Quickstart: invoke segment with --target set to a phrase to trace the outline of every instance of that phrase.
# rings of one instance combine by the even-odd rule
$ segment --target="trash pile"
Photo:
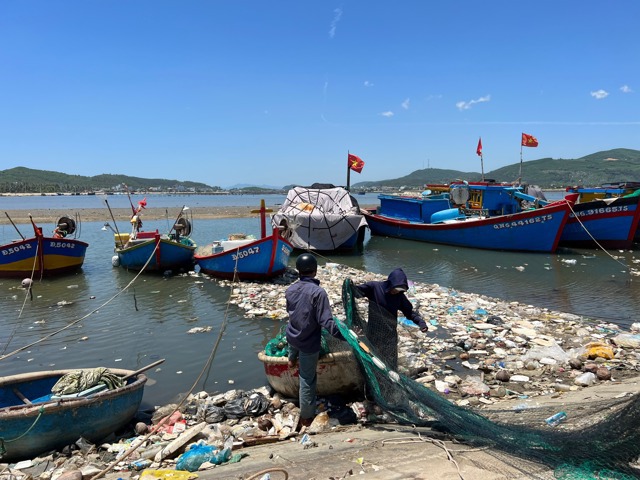
[[[579,316],[457,291],[434,284],[411,283],[407,294],[429,325],[429,332],[424,334],[411,322],[399,317],[399,371],[461,407],[480,408],[498,405],[504,400],[557,395],[624,378],[635,377],[640,366],[640,323],[634,323],[629,332],[614,324],[594,322]],[[63,451],[9,466],[5,471],[19,479],[34,478],[71,480],[92,477],[107,468],[122,477],[139,475],[144,471],[196,471],[243,460],[245,447],[295,439],[300,436],[375,422],[391,422],[393,418],[368,399],[346,403],[338,398],[319,398],[318,414],[311,426],[301,432],[298,423],[300,409],[267,386],[250,391],[232,390],[222,393],[201,392],[191,395],[182,404],[162,406],[146,419],[139,419],[132,433],[100,445],[93,445],[82,439]],[[284,290],[298,278],[296,272],[292,269],[268,283],[216,281],[231,288],[232,301],[248,317],[265,317],[285,321],[286,315]],[[345,319],[342,290],[345,279],[349,278],[356,284],[374,280],[385,280],[384,276],[333,263],[318,268],[317,278],[328,293],[334,316]],[[359,311],[366,311],[366,299],[357,299]],[[549,425],[563,422],[564,418],[549,418]],[[313,447],[308,435],[304,448]],[[274,347],[282,348],[281,337]]]
[[[402,318],[398,319],[399,347],[399,371],[437,390],[462,406],[480,406],[516,397],[545,395],[588,387],[603,382],[635,376],[640,368],[640,323],[634,323],[626,333],[616,324],[595,322],[583,317],[514,302],[505,302],[485,296],[460,292],[439,285],[411,282],[407,296],[418,309],[429,325],[429,334],[422,334],[413,323]],[[238,283],[220,281],[232,289],[232,302],[245,311],[245,317],[264,317],[286,320],[284,290],[298,278],[295,271],[291,269],[271,283]],[[335,263],[328,263],[318,269],[317,277],[328,294],[334,315],[343,320],[342,285],[347,277],[355,284],[386,279],[383,275],[366,272]]]
[[[171,404],[158,408],[143,422],[140,418],[130,426],[133,430],[100,445],[94,445],[83,438],[62,450],[7,466],[3,472],[18,480],[30,478],[73,480],[89,479],[105,470],[118,473],[119,478],[153,472],[155,477],[163,477],[163,472],[174,472],[169,476],[173,480],[184,480],[176,472],[193,472],[213,468],[217,465],[239,462],[247,456],[246,447],[282,441],[298,441],[303,449],[315,446],[308,436],[339,428],[353,428],[354,424],[366,422],[368,413],[366,403],[372,415],[376,415],[374,407],[370,402],[355,402],[347,405],[339,398],[319,398],[319,413],[309,427],[299,428],[299,408],[265,386],[251,391],[233,390],[213,395],[203,391],[189,396],[181,405]]]

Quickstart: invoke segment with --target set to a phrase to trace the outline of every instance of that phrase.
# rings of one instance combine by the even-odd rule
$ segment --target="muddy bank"
[[[77,212],[83,222],[112,221],[109,210],[105,208],[85,208],[72,212],[62,209],[13,210],[5,211],[15,223],[22,223],[27,222],[30,214],[36,223],[52,223],[62,216],[74,217]],[[240,206],[226,206],[222,207],[190,207],[188,213],[195,219],[212,219],[257,217],[259,213],[253,213],[256,207]],[[161,220],[167,218],[176,218],[180,208],[146,208],[142,215],[142,220]],[[111,210],[116,221],[128,221],[132,213],[130,208],[112,208]],[[275,211],[277,207],[267,206]]]

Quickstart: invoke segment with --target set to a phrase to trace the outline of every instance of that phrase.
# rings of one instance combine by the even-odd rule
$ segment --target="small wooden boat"
[[[273,229],[272,234],[257,240],[253,238],[238,238],[232,235],[229,239],[217,241],[209,245],[197,249],[194,256],[195,263],[199,266],[201,272],[215,277],[231,279],[235,278],[243,280],[261,280],[270,278],[280,274],[286,270],[291,252],[293,248],[289,242],[281,237],[278,229]]]
[[[352,350],[346,350],[325,355],[319,358],[317,370],[317,381],[316,394],[322,396],[337,394],[347,396],[363,392],[364,386],[364,380]],[[292,369],[288,365],[288,360],[287,356],[279,357],[268,356],[264,352],[260,352],[257,357],[263,363],[267,380],[275,391],[288,398],[297,398],[299,390],[299,376],[297,367]]]
[[[52,388],[62,376],[78,370],[57,370],[36,372],[0,377],[0,462],[12,462],[33,458],[39,455],[75,442],[81,437],[95,443],[126,425],[135,415],[141,403],[144,387],[147,377],[140,372],[152,366],[137,371],[110,369],[109,372],[122,378],[126,383],[122,386],[109,391],[104,384],[99,384],[82,392],[61,396],[52,395]]]
[[[260,209],[252,211],[261,215],[261,239],[256,239],[249,236],[236,234],[230,235],[227,239],[214,242],[204,247],[200,247],[195,251],[194,260],[202,272],[215,277],[246,280],[261,280],[270,278],[280,274],[286,270],[293,247],[287,240],[282,237],[278,228],[273,229],[271,235],[266,236],[266,213],[272,211],[265,208],[265,203],[262,199]]]
[[[184,208],[182,209],[171,230],[168,234],[160,234],[158,230],[147,232],[141,230],[141,223],[139,216],[142,208],[147,205],[145,200],[139,204],[131,219],[132,229],[130,234],[114,232],[116,260],[114,258],[114,265],[138,271],[142,270],[162,273],[168,270],[188,270],[194,267],[193,256],[197,246],[190,236],[192,229],[191,222],[183,216]]]
[[[88,244],[75,238],[68,237],[76,232],[76,221],[68,217],[60,217],[51,236],[44,236],[41,228],[37,226],[30,215],[28,215],[34,230],[34,237],[25,238],[19,231],[13,222],[5,212],[21,239],[0,246],[0,277],[30,277],[39,278],[71,273],[80,269],[83,264]]]
[[[314,184],[308,187],[296,187],[288,191],[287,197],[279,210],[272,217],[272,227],[282,229],[282,236],[290,241],[295,249],[333,252],[338,251],[350,252],[360,250],[363,245],[367,223],[356,199],[344,188],[328,184]]]
[[[379,210],[366,214],[367,221],[372,234],[447,245],[485,249],[511,251],[554,252],[557,248],[563,229],[569,214],[569,201],[555,202],[542,208],[503,215],[487,216],[481,212],[470,212],[455,208],[448,208],[449,198],[447,194],[442,194],[432,198],[405,197],[396,195],[379,195],[381,203]]]

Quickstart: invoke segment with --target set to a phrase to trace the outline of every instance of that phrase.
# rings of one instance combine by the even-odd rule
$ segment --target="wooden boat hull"
[[[0,246],[0,277],[29,277],[34,273],[38,276],[52,276],[69,273],[79,270],[83,264],[88,244],[77,239],[46,237],[34,237],[10,243]]]
[[[352,350],[327,354],[318,360],[317,375],[317,386],[316,391],[317,395],[323,396],[336,394],[348,396],[363,391],[364,387],[364,380]],[[259,360],[263,362],[266,376],[269,383],[275,391],[288,398],[297,398],[299,391],[299,374],[297,368],[291,369],[288,365],[288,357],[271,357],[260,351],[258,355]]]
[[[201,272],[215,277],[231,279],[236,278],[247,280],[253,279],[257,280],[270,278],[280,274],[286,270],[293,247],[288,241],[279,236],[276,228],[272,235],[237,247],[231,250],[207,254],[216,250],[213,244],[198,250],[194,256],[195,263],[199,266]]]
[[[560,241],[561,246],[592,248],[599,245],[604,248],[613,249],[624,249],[631,248],[635,238],[640,218],[640,196],[599,199],[587,202],[575,204],[564,228]]]
[[[135,415],[141,403],[144,387],[147,377],[141,374],[131,377],[125,386],[112,390],[105,390],[86,397],[65,398],[58,400],[40,402],[27,405],[16,395],[15,389],[28,399],[35,400],[51,393],[51,388],[61,376],[75,370],[56,370],[15,375],[0,378],[0,436],[3,440],[6,453],[0,458],[0,462],[12,462],[33,458],[48,451],[62,447],[76,441],[81,437],[93,442],[98,442],[127,424]],[[121,377],[135,372],[129,370],[109,369]]]
[[[561,235],[569,214],[569,205],[565,202],[534,210],[529,210],[513,214],[486,218],[436,223],[412,222],[397,218],[392,218],[373,213],[367,213],[366,218],[372,234],[440,244],[494,250],[541,252],[554,252],[557,248]]]
[[[189,269],[193,267],[194,263],[193,257],[196,247],[191,241],[187,244],[182,243],[156,236],[155,238],[133,244],[135,245],[116,248],[116,253],[118,257],[119,265],[127,269],[139,270],[144,267],[146,271],[162,271],[173,269],[177,270],[182,269]]]

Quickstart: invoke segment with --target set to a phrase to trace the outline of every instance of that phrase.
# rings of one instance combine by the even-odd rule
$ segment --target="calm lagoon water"
[[[113,237],[111,232],[102,230],[103,222],[84,222],[81,239],[90,243],[82,273],[38,282],[33,286],[34,300],[27,299],[18,279],[0,279],[0,348],[5,354],[35,341],[77,320],[83,319],[69,329],[0,362],[3,375],[54,368],[101,366],[135,369],[145,366],[160,358],[167,359],[156,371],[147,372],[152,380],[145,390],[145,403],[159,405],[173,401],[195,383],[215,344],[224,321],[226,328],[211,367],[197,384],[196,390],[224,391],[230,388],[250,389],[266,383],[257,353],[280,329],[282,322],[268,319],[246,319],[238,308],[228,304],[230,289],[204,277],[141,275],[127,291],[122,290],[136,277],[133,273],[112,267]],[[633,265],[637,255],[632,251],[562,250],[555,254],[531,254],[474,250],[385,238],[367,236],[363,253],[358,255],[337,255],[327,260],[383,274],[398,266],[403,267],[412,281],[438,284],[455,290],[486,295],[508,301],[518,301],[628,326],[637,321],[640,308],[640,278],[629,275],[627,265]],[[238,232],[260,235],[259,218],[238,219],[195,220],[192,237],[200,245]],[[259,205],[261,196],[198,197],[154,196],[152,205],[178,209],[182,206],[232,206]],[[14,198],[0,197],[0,209],[49,208],[53,209],[94,208],[102,205],[98,198],[74,196],[49,199],[43,204],[45,197],[26,197],[30,202],[20,203]],[[15,230],[5,218],[0,228],[0,238],[3,243],[17,238]],[[109,196],[111,207],[128,207],[126,196]],[[167,221],[145,221],[145,228],[167,231]],[[375,194],[358,197],[362,205],[377,204]],[[186,334],[192,327],[213,327],[208,333]],[[284,197],[265,198],[268,204],[280,204]],[[22,232],[29,232],[30,226],[17,223]],[[51,231],[54,225],[41,225],[45,231]]]

